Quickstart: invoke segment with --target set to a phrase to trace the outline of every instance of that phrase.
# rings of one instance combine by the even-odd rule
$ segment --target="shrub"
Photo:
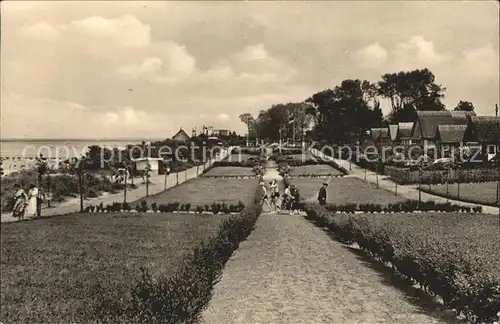
[[[143,212],[141,206],[142,205],[136,204],[135,210],[138,212]]]
[[[94,213],[94,212],[96,208],[96,206],[92,205],[89,206],[90,212]]]
[[[141,203],[141,211],[143,212],[147,212],[148,210],[148,205],[146,200],[142,200]]]
[[[185,206],[185,211],[189,211],[191,207],[191,204],[189,203],[188,202]]]
[[[158,210],[158,206],[156,202],[153,202],[151,205],[151,207],[152,211],[156,213]]]
[[[198,205],[196,208],[196,212],[200,214],[202,214],[204,210],[204,206]]]
[[[222,213],[227,214],[228,214],[232,211],[228,208],[230,207],[225,203],[222,204],[220,209]]]
[[[125,211],[130,212],[132,209],[131,205],[129,203],[125,202],[124,202],[122,206],[122,209]]]
[[[329,228],[342,243],[358,243],[361,249],[382,263],[390,262],[397,272],[418,283],[425,289],[443,298],[445,304],[479,323],[498,320],[497,314],[500,310],[500,277],[497,270],[499,265],[496,253],[498,246],[497,233],[492,227],[494,221],[489,216],[452,214],[442,215],[425,214],[401,215],[394,217],[390,215],[363,215],[331,214],[327,209],[317,205],[306,205],[307,218],[315,221],[318,226]],[[441,204],[443,209],[451,208],[448,204]]]

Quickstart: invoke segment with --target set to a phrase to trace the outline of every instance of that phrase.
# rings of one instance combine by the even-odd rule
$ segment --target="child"
[[[266,204],[269,210],[270,213],[272,210],[270,205],[269,200],[267,189],[264,182],[261,182],[260,184],[262,192],[261,197],[261,206],[265,204]]]

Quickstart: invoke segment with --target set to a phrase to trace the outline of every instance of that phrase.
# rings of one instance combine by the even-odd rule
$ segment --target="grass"
[[[289,171],[290,176],[331,176],[342,175],[342,173],[329,165],[325,164],[318,164],[314,165],[309,165],[297,166],[291,167],[290,172]]]
[[[190,203],[193,210],[198,205],[211,204],[215,202],[234,204],[241,200],[245,204],[252,199],[257,183],[255,179],[223,179],[200,177],[188,181],[180,185],[167,190],[145,199],[149,205],[154,202],[158,204],[163,204],[171,202]],[[135,202],[131,205],[134,206],[139,202]]]
[[[236,154],[234,153],[229,155],[222,161],[237,162],[244,162],[250,159],[257,159],[258,161],[259,156],[251,155],[243,153],[239,154]]]
[[[253,168],[244,167],[226,166],[224,167],[214,167],[204,174],[204,176],[216,176],[220,177],[225,176],[255,176],[255,173],[253,172]]]
[[[395,203],[405,201],[405,199],[399,196],[395,196],[392,192],[380,188],[376,188],[376,185],[368,183],[356,178],[333,178],[329,180],[329,184],[327,188],[327,204],[344,204],[353,203],[358,204],[375,203],[385,205],[383,204]],[[292,179],[290,182],[297,185],[298,188],[302,197],[307,200],[316,200],[319,189],[325,180],[321,179]]]
[[[226,216],[215,216],[184,214],[168,215],[145,214],[77,214],[63,217],[56,217],[20,223],[1,224],[1,321],[5,323],[24,323],[87,322],[91,312],[107,297],[121,299],[130,289],[140,274],[139,268],[145,266],[154,275],[172,275],[189,258],[195,248],[204,240],[217,233],[218,227]]]
[[[448,184],[448,196],[446,192],[446,184],[432,185],[429,187],[425,185],[421,186],[423,191],[435,194],[440,196],[447,197],[454,200],[459,200],[498,207],[497,182],[485,182],[483,183],[466,183],[460,184],[460,195],[458,195],[458,184]]]

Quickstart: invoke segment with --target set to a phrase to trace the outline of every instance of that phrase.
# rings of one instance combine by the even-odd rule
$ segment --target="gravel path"
[[[203,314],[202,323],[235,323],[255,324],[260,323],[313,323],[318,324],[329,323],[420,323],[452,323],[444,320],[445,316],[422,305],[410,300],[415,298],[388,283],[387,274],[373,269],[373,266],[341,244],[333,240],[321,229],[310,223],[301,216],[295,216],[275,214],[262,214],[258,220],[254,231],[241,245],[226,265],[221,281],[216,285],[214,295],[208,308]]]

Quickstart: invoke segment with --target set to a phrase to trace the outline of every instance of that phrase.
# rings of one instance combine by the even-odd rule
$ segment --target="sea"
[[[143,142],[151,142],[157,139],[59,139],[2,139],[0,142],[0,155],[4,172],[9,173],[32,167],[35,161],[35,157],[42,155],[48,159],[48,162],[56,167],[59,162],[74,157],[79,157],[85,154],[90,146],[95,145],[108,148],[123,148],[130,144],[135,145],[139,145]]]

